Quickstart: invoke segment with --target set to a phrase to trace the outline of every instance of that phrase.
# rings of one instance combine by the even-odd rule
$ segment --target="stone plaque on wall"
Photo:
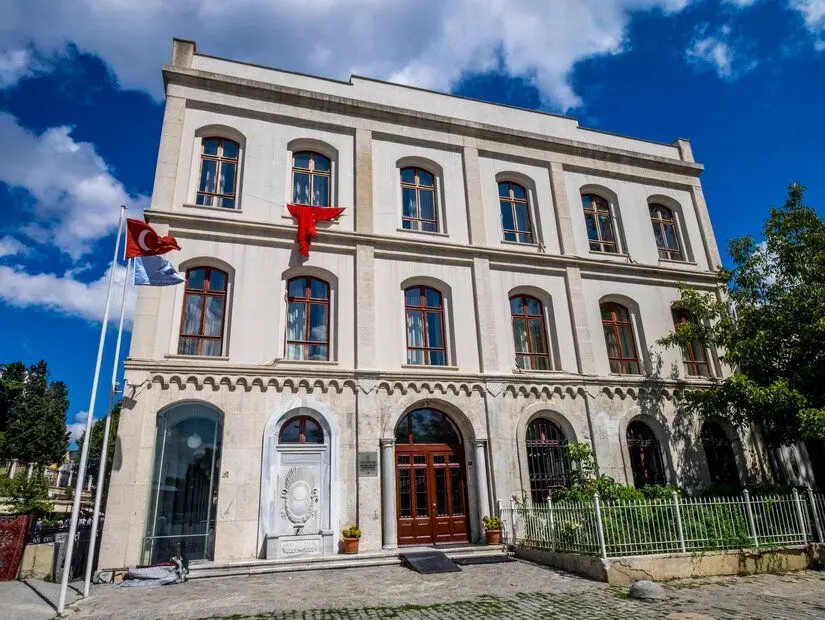
[[[376,451],[369,451],[367,452],[358,452],[358,467],[359,477],[378,477],[378,457]]]

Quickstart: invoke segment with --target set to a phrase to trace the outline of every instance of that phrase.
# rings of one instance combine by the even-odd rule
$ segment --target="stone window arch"
[[[561,426],[547,417],[536,417],[528,423],[525,438],[531,497],[534,503],[542,503],[547,501],[548,496],[554,489],[564,487],[569,479],[570,463],[565,447],[568,440]]]
[[[661,446],[652,428],[643,421],[637,419],[628,424],[626,432],[626,438],[634,484],[637,489],[649,485],[663,485],[667,482]]]

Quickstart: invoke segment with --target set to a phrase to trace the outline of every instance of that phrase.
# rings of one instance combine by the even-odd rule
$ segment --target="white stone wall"
[[[183,249],[169,257],[182,268],[208,264],[229,272],[228,309],[223,357],[195,358],[176,355],[184,287],[141,288],[126,375],[126,412],[121,420],[100,559],[101,566],[123,566],[138,562],[146,525],[158,412],[181,401],[203,401],[224,412],[224,430],[214,559],[222,561],[260,558],[263,544],[260,519],[266,424],[296,402],[315,403],[332,417],[338,430],[336,529],[356,522],[364,531],[363,550],[394,546],[395,493],[393,449],[394,426],[410,409],[429,405],[450,414],[463,434],[472,539],[480,537],[480,517],[529,487],[524,438],[529,420],[541,415],[559,422],[568,439],[592,444],[601,470],[623,482],[632,480],[624,437],[628,422],[641,415],[661,440],[669,482],[694,488],[708,481],[698,437],[700,423],[679,410],[679,395],[687,383],[679,351],[656,348],[655,341],[673,330],[670,308],[680,281],[716,295],[715,267],[719,258],[689,143],[680,139],[669,146],[585,130],[572,119],[504,107],[357,78],[347,84],[197,55],[189,42],[175,42],[174,64],[167,67],[167,102],[149,219],[159,232],[175,235]],[[284,208],[291,194],[291,150],[316,149],[333,159],[333,205],[347,209],[339,222],[321,224],[307,261],[295,252],[295,225]],[[332,284],[330,362],[284,362],[287,278],[315,274]],[[403,288],[411,283],[432,285],[444,294],[449,365],[440,369],[406,365]],[[195,207],[200,138],[218,134],[241,143],[238,210]],[[543,301],[554,368],[548,372],[516,372],[508,297],[527,291]],[[615,376],[610,374],[599,311],[600,299],[624,300],[633,314],[637,343],[647,362],[645,376]],[[432,234],[401,230],[400,165],[427,166],[436,176],[441,232]],[[596,188],[612,203],[621,232],[622,254],[613,256],[589,252],[579,194]],[[497,190],[497,180],[517,181],[527,187],[536,243],[525,247],[502,241]],[[679,263],[659,260],[647,209],[653,199],[675,208],[688,259]],[[757,433],[728,431],[736,439],[740,476],[767,472]],[[378,477],[358,477],[357,452],[379,453]],[[725,371],[713,358],[715,373]]]

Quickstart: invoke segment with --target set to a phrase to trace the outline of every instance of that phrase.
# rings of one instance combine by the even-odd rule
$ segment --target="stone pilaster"
[[[360,369],[374,369],[376,364],[375,351],[375,308],[376,304],[374,289],[375,284],[374,273],[374,246],[358,244],[356,250],[355,272],[356,276],[356,310],[355,314],[356,328],[356,349],[355,353],[356,367]]]
[[[489,499],[488,484],[488,467],[486,455],[487,439],[476,439],[472,442],[474,443],[476,482],[478,497],[479,523],[483,516],[491,514]]]
[[[356,232],[373,233],[373,195],[372,174],[373,170],[372,157],[372,134],[370,130],[358,128],[355,134],[355,228]]]
[[[495,298],[492,292],[491,276],[488,259],[475,257],[473,261],[472,274],[475,299],[474,303],[477,326],[477,339],[479,355],[480,372],[490,372],[496,370],[498,366],[498,354],[495,315],[490,300]]]
[[[397,549],[397,526],[395,500],[396,495],[395,482],[395,461],[394,450],[395,442],[394,438],[382,438],[380,442],[381,446],[381,461],[382,495],[381,503],[382,511],[383,549]]]
[[[572,215],[565,187],[563,165],[559,162],[551,162],[549,169],[550,182],[559,238],[559,246],[562,254],[575,254],[576,250],[572,221]]]
[[[468,230],[470,244],[482,246],[487,244],[486,221],[481,190],[481,177],[478,152],[477,148],[465,146],[463,150],[463,161]]]
[[[708,264],[709,269],[712,270],[721,265],[721,260],[718,249],[708,211],[701,186],[695,185],[690,188],[691,199],[699,226],[703,248]]]
[[[576,267],[566,267],[565,280],[568,304],[572,325],[578,371],[581,374],[595,374],[595,364],[592,341],[587,320],[587,311],[583,289],[580,269]]]

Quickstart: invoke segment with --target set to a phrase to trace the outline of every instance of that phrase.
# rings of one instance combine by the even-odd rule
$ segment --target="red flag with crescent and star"
[[[127,219],[126,249],[125,258],[132,258],[140,256],[152,256],[164,254],[172,250],[179,250],[181,249],[173,236],[161,236],[157,234],[151,226],[140,220]]]
[[[326,221],[337,219],[344,210],[343,208],[318,207],[309,205],[287,204],[287,207],[291,215],[297,219],[298,227],[296,238],[299,251],[303,256],[308,257],[309,253],[311,238],[317,235],[317,230],[315,224],[319,221]]]

